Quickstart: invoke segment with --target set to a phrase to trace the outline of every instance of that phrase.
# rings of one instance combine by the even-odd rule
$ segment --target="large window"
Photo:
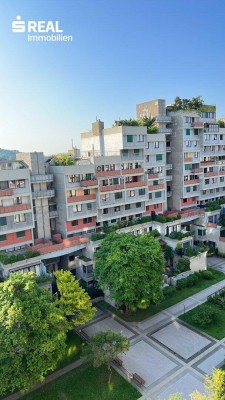
[[[71,222],[72,227],[73,226],[77,226],[78,224],[78,220],[74,220],[72,221]]]
[[[25,214],[18,214],[14,215],[14,223],[16,223],[25,222],[26,218],[25,220]]]
[[[186,135],[189,136],[190,136],[190,129],[186,129]]]
[[[81,212],[82,210],[82,205],[81,204],[77,204],[73,206],[73,212]]]
[[[25,186],[25,180],[11,180],[13,181],[9,181],[9,188],[24,188]]]
[[[156,157],[156,161],[162,161],[162,154],[157,154]]]
[[[24,237],[25,237],[25,231],[18,231],[20,232],[16,232],[16,234],[17,238]]]
[[[7,221],[6,217],[1,217],[0,220],[0,226],[4,226],[7,225]]]
[[[129,198],[130,197],[134,197],[135,195],[135,190],[130,190],[128,193]]]
[[[145,189],[141,188],[143,189],[139,189],[139,196],[145,195]]]
[[[144,135],[137,135],[137,141],[140,142],[144,142]]]
[[[136,208],[141,208],[141,202],[137,202],[139,203],[136,203]]]
[[[5,241],[7,240],[7,236],[5,235],[0,235],[0,242]]]
[[[92,217],[87,217],[89,218],[84,218],[83,221],[84,224],[91,223],[92,221]]]
[[[133,135],[127,135],[127,143],[132,143],[133,141]]]
[[[114,197],[115,195],[115,200],[122,199],[122,192],[117,192],[119,193],[115,193],[115,194]]]
[[[155,198],[161,198],[162,196],[162,192],[160,191],[155,193]]]

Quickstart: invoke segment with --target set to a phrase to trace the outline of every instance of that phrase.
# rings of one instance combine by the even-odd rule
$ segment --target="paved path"
[[[217,340],[193,328],[179,320],[177,317],[207,300],[208,296],[225,286],[225,278],[224,280],[174,305],[150,318],[138,323],[128,323],[107,311],[101,314],[93,321],[86,325],[82,329],[84,334],[91,336],[102,327],[106,330],[111,329],[122,332],[129,338],[130,344],[130,350],[125,354],[121,354],[120,358],[123,362],[123,367],[117,370],[128,380],[135,372],[144,379],[145,383],[141,385],[133,379],[132,384],[136,386],[143,395],[142,400],[167,400],[170,394],[178,392],[183,392],[184,397],[188,399],[188,395],[195,390],[204,391],[204,375],[211,372],[213,367],[219,367],[224,363],[225,353],[225,338],[222,340]],[[225,272],[225,260],[215,257],[211,257],[209,262],[209,266],[215,269]]]

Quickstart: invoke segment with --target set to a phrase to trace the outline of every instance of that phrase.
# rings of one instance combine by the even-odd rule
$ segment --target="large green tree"
[[[60,270],[54,273],[54,274],[57,279],[57,286],[59,293],[59,305],[65,316],[69,317],[70,325],[74,326],[78,326],[86,323],[92,319],[95,313],[95,309],[92,305],[89,297],[85,290],[80,286],[78,280],[68,271]]]
[[[106,364],[108,368],[109,372],[109,383],[111,379],[111,362],[116,359],[119,354],[123,352],[128,351],[129,347],[129,343],[128,339],[119,333],[116,333],[110,330],[106,332],[100,332],[91,338],[90,344],[85,348],[83,353],[85,357],[89,360],[93,361],[93,366],[98,367],[104,364]]]
[[[17,389],[25,390],[34,385],[37,381],[42,381],[49,370],[54,370],[59,360],[63,355],[65,351],[65,345],[66,333],[68,329],[68,323],[61,308],[57,306],[57,302],[53,302],[52,295],[45,289],[40,288],[36,281],[36,275],[32,273],[25,274],[15,273],[5,282],[0,284],[0,392],[1,396],[9,391],[13,391]]]
[[[148,234],[144,234],[135,236],[131,233],[111,233],[104,239],[96,256],[95,271],[95,275],[99,283],[102,288],[108,287],[110,291],[111,296],[116,302],[118,306],[124,305],[128,309],[135,307],[141,307],[150,303],[150,301],[157,302],[161,300],[162,296],[161,287],[165,261],[163,255],[159,242]]]

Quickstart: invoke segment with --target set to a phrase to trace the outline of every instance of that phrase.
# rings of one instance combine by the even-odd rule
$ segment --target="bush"
[[[176,284],[176,287],[179,291],[180,290],[186,287],[187,285],[187,279],[183,278],[181,279],[179,279]]]
[[[204,271],[203,270],[202,275],[203,279],[209,280],[213,279],[213,273],[210,271],[206,271],[208,270]]]
[[[142,309],[144,310],[148,308],[150,304],[150,301],[145,299],[143,299],[137,304],[137,308]]]
[[[187,258],[181,258],[178,262],[176,266],[176,269],[178,273],[186,272],[186,271],[190,270],[190,260]]]
[[[217,306],[222,309],[225,309],[225,290],[223,289],[221,289],[214,294],[208,297],[208,302]]]
[[[91,239],[92,241],[96,241],[101,240],[105,238],[105,234],[99,233],[92,233],[91,235]]]
[[[191,287],[197,284],[198,280],[199,280],[198,277],[193,274],[193,275],[188,276],[186,279],[186,281],[187,287]]]
[[[202,327],[203,327],[210,324],[214,322],[216,318],[216,312],[210,305],[204,304],[203,304],[196,309],[196,313],[193,315],[192,319],[194,323]]]
[[[167,298],[171,296],[176,293],[176,287],[174,286],[167,286],[169,287],[165,287],[163,290],[163,294],[165,298]]]

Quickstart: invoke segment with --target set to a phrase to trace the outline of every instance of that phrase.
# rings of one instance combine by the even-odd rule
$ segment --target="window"
[[[155,198],[161,198],[162,196],[162,192],[160,191],[155,193]]]
[[[190,164],[185,164],[185,170],[191,170],[192,169],[192,165]]]
[[[145,189],[141,188],[143,189],[139,189],[139,196],[141,196],[145,195]]]
[[[89,218],[84,218],[83,220],[83,224],[91,223],[92,221],[92,217],[87,217]]]
[[[197,186],[193,186],[193,191],[197,191],[198,190]]]
[[[154,207],[155,210],[159,208],[159,205],[157,204],[155,204]]]
[[[162,161],[162,154],[157,154],[156,157],[156,161]]]
[[[205,179],[205,185],[208,185],[209,183],[209,179]]]
[[[119,184],[119,179],[117,178],[113,178],[113,185],[115,185]]]
[[[84,189],[83,192],[84,192],[84,196],[89,195],[90,195],[90,190],[88,189]]]
[[[17,197],[13,199],[13,202],[15,205],[22,204],[22,198],[21,197]]]
[[[5,241],[6,241],[7,237],[6,235],[0,235],[0,242]]]
[[[152,199],[152,193],[149,193],[149,199]]]
[[[14,215],[14,223],[26,222],[25,221],[25,214],[18,214]]]
[[[105,194],[101,196],[101,200],[103,201],[107,201],[105,200],[109,199],[109,194]]]
[[[139,155],[139,149],[134,149],[134,153],[135,155]]]
[[[0,220],[0,226],[4,226],[7,225],[7,221],[6,217],[1,217]]]
[[[194,135],[198,135],[198,129],[194,129]]]
[[[68,182],[71,183],[75,182],[75,175],[72,175],[68,176]]]
[[[133,135],[127,135],[127,143],[132,143],[133,141]]]
[[[119,193],[115,193],[115,194],[114,197],[115,195],[115,200],[122,199],[122,192],[117,192]]]
[[[186,129],[186,135],[190,135],[190,129]]]
[[[224,182],[224,177],[220,177],[220,182]]]
[[[120,206],[116,206],[115,208],[114,206],[114,212],[120,212]]]
[[[130,197],[134,197],[135,195],[135,191],[134,190],[130,190],[128,193],[129,198]]]
[[[140,142],[144,142],[144,135],[137,135],[137,141]]]
[[[137,202],[139,203],[136,203],[136,208],[141,208],[141,202]]]
[[[186,190],[187,193],[191,192],[190,191],[190,187],[187,187]]]
[[[87,210],[90,210],[88,211],[92,210],[92,203],[87,203]]]
[[[74,220],[72,221],[71,222],[72,227],[73,226],[77,226],[78,224],[78,220]]]
[[[187,199],[183,199],[183,203],[186,203],[187,201]]]
[[[191,147],[191,143],[193,142],[190,141],[185,141],[185,146],[187,147]]]
[[[25,237],[25,231],[18,231],[20,232],[16,232],[16,236],[17,238],[24,237]]]
[[[118,221],[116,219],[112,219],[111,222],[112,223],[116,223]]]
[[[123,157],[124,156],[128,156],[128,150],[127,149],[123,149],[122,152]]]
[[[159,148],[159,141],[155,141],[157,142],[154,142],[154,148]]]
[[[131,209],[131,205],[129,204],[125,204],[125,210],[130,210]]]
[[[158,180],[154,180],[153,183],[154,186],[157,186],[158,184]]]
[[[206,230],[204,230],[198,229],[198,236],[205,236],[206,234]]]
[[[25,186],[25,180],[11,180],[13,181],[9,181],[9,188],[24,188]]]
[[[103,209],[103,214],[105,214],[103,215],[108,214],[108,208],[104,208],[106,209]]]
[[[82,210],[82,205],[81,204],[77,204],[73,206],[73,212],[81,212]]]

